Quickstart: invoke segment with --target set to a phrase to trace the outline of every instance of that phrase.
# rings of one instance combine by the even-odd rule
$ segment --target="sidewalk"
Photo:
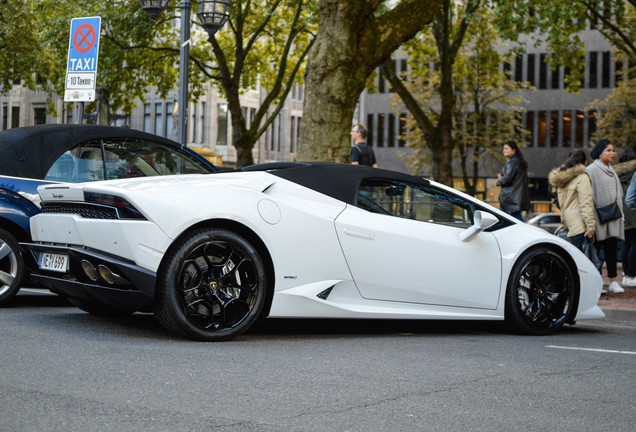
[[[598,303],[602,310],[603,309],[636,310],[636,287],[631,287],[623,286],[626,292],[618,294],[611,293],[603,294],[601,296]],[[606,267],[604,263],[602,271],[605,289],[609,284],[609,280],[607,277]],[[622,270],[622,265],[619,261],[617,268],[618,277],[617,279],[620,285],[623,275]]]

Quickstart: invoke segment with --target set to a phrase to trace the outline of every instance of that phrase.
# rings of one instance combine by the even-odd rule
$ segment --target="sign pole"
[[[84,110],[84,102],[78,102],[80,103],[76,103],[77,107],[77,115],[76,124],[83,124]]]

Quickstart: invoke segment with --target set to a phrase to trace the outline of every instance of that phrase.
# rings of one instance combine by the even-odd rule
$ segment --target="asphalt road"
[[[449,322],[275,320],[228,343],[197,343],[176,338],[165,332],[150,314],[138,314],[125,318],[99,318],[84,313],[49,294],[24,292],[12,307],[0,309],[0,431],[463,431],[557,430],[562,431],[633,431],[636,414],[636,311],[609,310],[606,320],[582,322],[550,337],[523,337],[509,334],[499,323]]]

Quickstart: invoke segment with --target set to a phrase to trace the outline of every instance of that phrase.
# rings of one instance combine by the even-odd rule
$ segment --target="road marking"
[[[569,350],[590,351],[594,352],[613,353],[633,355],[636,355],[636,352],[632,351],[627,351],[613,350],[593,348],[572,347],[562,346],[547,345],[546,348],[565,349]]]

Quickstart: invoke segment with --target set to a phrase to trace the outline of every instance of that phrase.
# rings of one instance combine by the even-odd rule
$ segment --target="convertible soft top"
[[[80,143],[96,139],[105,139],[125,137],[135,139],[144,139],[165,144],[177,148],[181,148],[180,144],[168,139],[136,130],[111,126],[66,124],[47,124],[10,129],[0,132],[0,175],[43,179],[51,165],[59,156],[69,149]]]
[[[387,179],[402,181],[426,186],[430,184],[428,180],[418,177],[393,171],[359,165],[322,162],[274,162],[249,166],[241,169],[244,171],[267,171],[272,174],[350,204],[354,203],[358,187],[363,179]]]

